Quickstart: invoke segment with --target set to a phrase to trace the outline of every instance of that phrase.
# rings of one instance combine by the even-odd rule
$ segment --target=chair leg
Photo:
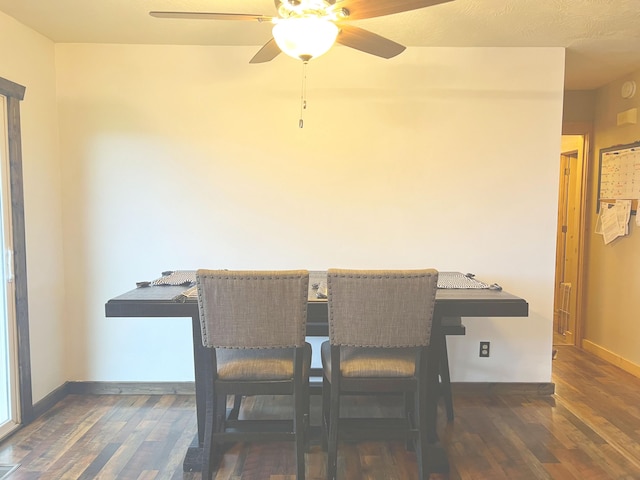
[[[306,410],[304,405],[306,398],[306,391],[305,382],[299,377],[295,379],[294,392],[294,437],[296,464],[296,480],[305,480],[305,449],[306,439],[304,421]]]
[[[310,452],[310,436],[311,438],[310,429],[310,386],[308,376],[304,384],[304,415],[303,419],[304,447],[305,452]]]
[[[404,408],[405,418],[409,429],[413,429],[416,424],[416,416],[415,412],[416,398],[416,394],[414,393],[404,392]],[[414,439],[408,434],[405,443],[405,448],[409,451],[415,451]]]
[[[230,413],[228,418],[231,419],[236,420],[238,419],[240,407],[241,407],[242,395],[234,395],[234,402],[233,407]]]
[[[214,464],[215,446],[213,441],[213,437],[216,426],[217,411],[216,410],[216,399],[213,393],[213,389],[210,387],[207,392],[206,399],[205,422],[205,427],[203,451],[202,476],[202,480],[211,480],[215,469]]]
[[[328,439],[327,468],[327,478],[330,480],[337,480],[337,461],[338,439],[338,430],[340,399],[338,385],[332,385],[330,392],[329,431]]]
[[[416,395],[416,423],[418,434],[415,444],[416,456],[418,467],[418,478],[421,480],[429,480],[431,470],[428,455],[428,434],[426,408],[425,390],[424,386],[419,386],[419,391]]]
[[[330,383],[323,374],[322,399],[321,429],[321,444],[323,451],[327,451],[328,444],[329,426],[330,398]]]
[[[227,395],[218,395],[215,402],[214,433],[221,433],[226,430],[227,410]],[[217,468],[222,458],[224,452],[229,445],[218,441],[213,441],[212,452],[211,458],[213,471],[217,470]]]
[[[454,415],[452,397],[452,393],[447,348],[446,337],[443,335],[441,347],[440,370],[440,387],[444,402],[448,422],[452,422],[454,419]]]

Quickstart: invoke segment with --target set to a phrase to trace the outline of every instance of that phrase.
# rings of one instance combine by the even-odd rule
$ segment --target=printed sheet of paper
[[[593,233],[602,235],[603,234],[602,223],[602,214],[604,210],[608,208],[606,202],[600,202],[600,206],[596,220],[595,231],[596,232]]]
[[[627,235],[629,232],[629,223],[631,212],[631,200],[617,200],[615,206],[618,218],[618,222],[620,226],[623,231],[622,235]]]
[[[628,235],[629,231],[629,223],[631,211],[631,200],[617,200],[615,203],[601,202],[600,213],[597,220],[595,233],[603,235],[605,244],[608,244],[620,236]]]
[[[601,213],[602,230],[605,244],[606,245],[610,243],[617,238],[620,234],[620,225],[618,220],[618,216],[615,208],[605,208]]]

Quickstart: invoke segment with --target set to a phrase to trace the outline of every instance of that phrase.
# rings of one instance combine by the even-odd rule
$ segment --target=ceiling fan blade
[[[340,25],[340,31],[336,39],[336,42],[349,47],[374,55],[385,58],[391,58],[399,54],[404,51],[406,47],[393,41],[369,31],[350,25]]]
[[[353,20],[364,19],[388,15],[418,9],[449,2],[454,0],[338,0],[335,5],[347,9],[349,12],[348,20]]]
[[[234,20],[249,21],[268,22],[272,20],[272,17],[262,15],[250,14],[217,13],[201,12],[176,12],[156,11],[152,11],[148,13],[153,17],[159,18],[182,19],[194,19],[217,20]]]
[[[249,63],[255,64],[256,63],[262,63],[267,62],[272,60],[281,53],[281,51],[276,42],[274,38],[270,38],[272,39],[264,45],[254,56]]]

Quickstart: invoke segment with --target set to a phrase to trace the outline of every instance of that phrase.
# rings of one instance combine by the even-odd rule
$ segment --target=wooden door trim
[[[15,310],[17,329],[19,371],[18,376],[20,395],[20,420],[22,424],[27,424],[34,419],[32,395],[31,357],[30,349],[26,252],[22,158],[20,115],[20,103],[24,98],[26,87],[0,77],[0,93],[7,98],[7,108],[8,148],[13,240],[13,266],[15,282]]]
[[[577,283],[575,291],[576,297],[576,317],[574,337],[576,346],[583,348],[583,340],[584,320],[583,313],[585,306],[585,294],[587,277],[586,244],[588,238],[587,234],[590,230],[587,213],[588,213],[587,203],[589,196],[589,182],[591,175],[591,168],[593,156],[591,139],[593,138],[593,124],[589,122],[568,122],[562,124],[562,135],[582,135],[584,140],[583,149],[583,165],[581,183],[581,190],[579,198],[580,203],[579,226],[580,233],[578,242],[577,267]]]

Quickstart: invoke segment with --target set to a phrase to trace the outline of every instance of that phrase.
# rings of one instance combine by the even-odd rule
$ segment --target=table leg
[[[442,317],[436,308],[434,315],[431,336],[431,342],[427,367],[427,384],[428,388],[427,399],[427,420],[428,430],[427,434],[428,446],[429,451],[427,456],[429,465],[426,470],[430,473],[447,473],[449,469],[448,459],[445,450],[438,440],[437,429],[437,408],[440,392],[439,384],[440,382],[440,365],[443,343],[445,337],[441,329]]]
[[[197,435],[188,449],[183,464],[183,471],[187,472],[202,471],[205,423],[206,401],[206,391],[205,387],[210,363],[207,359],[207,350],[202,344],[200,321],[199,315],[192,316],[192,324],[195,386],[197,427]]]
[[[427,399],[427,411],[428,415],[427,420],[429,432],[428,433],[428,439],[430,443],[434,443],[438,441],[437,430],[437,405],[439,397],[440,387],[439,389],[440,377],[441,344],[444,337],[441,330],[441,317],[437,314],[437,308],[433,318],[431,337],[431,341],[427,366],[427,384],[428,388]]]
[[[446,340],[446,336],[442,334],[442,343],[440,349],[440,383],[441,393],[444,401],[447,419],[451,423],[454,419],[452,395],[448,355]]]

